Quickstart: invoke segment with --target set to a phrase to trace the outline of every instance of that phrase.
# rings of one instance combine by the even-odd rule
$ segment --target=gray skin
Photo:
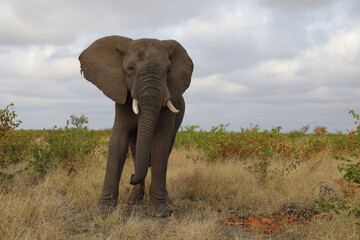
[[[79,57],[82,72],[85,78],[99,88],[104,94],[115,102],[115,119],[110,139],[105,179],[99,203],[100,210],[106,214],[116,207],[119,191],[119,183],[129,146],[134,157],[135,173],[131,176],[130,183],[134,185],[133,189],[128,199],[128,204],[134,204],[142,201],[144,194],[144,180],[147,174],[148,168],[151,164],[151,182],[149,190],[149,198],[148,213],[152,216],[165,217],[170,215],[169,207],[171,203],[166,187],[166,178],[168,158],[174,143],[175,137],[184,115],[185,105],[182,94],[189,87],[193,68],[193,64],[185,49],[177,42],[173,40],[141,39],[135,40],[118,36],[109,36],[97,40],[81,53]],[[138,102],[139,113],[135,114],[132,106],[134,97]],[[180,113],[171,112],[167,106],[168,99]]]

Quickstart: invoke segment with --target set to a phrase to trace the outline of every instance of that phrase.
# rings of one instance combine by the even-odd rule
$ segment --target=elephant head
[[[172,112],[177,113],[178,111],[173,105],[176,101],[190,85],[191,77],[193,69],[193,64],[185,49],[177,42],[173,40],[142,39],[134,40],[119,36],[109,36],[97,40],[81,53],[79,57],[81,65],[81,70],[85,78],[96,86],[107,96],[114,101],[120,104],[127,104],[132,107],[135,114],[139,114],[135,159],[135,174],[131,176],[130,184],[136,184],[142,181],[146,176],[149,163],[149,155],[153,134],[160,111],[164,107],[168,107]],[[131,96],[132,102],[128,102]]]

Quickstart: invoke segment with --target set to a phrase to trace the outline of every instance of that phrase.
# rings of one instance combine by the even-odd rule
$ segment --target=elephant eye
[[[133,66],[129,66],[128,68],[130,71],[134,70],[134,67]]]

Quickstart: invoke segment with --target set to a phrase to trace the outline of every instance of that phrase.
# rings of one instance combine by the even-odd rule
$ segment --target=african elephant
[[[143,39],[133,40],[129,38],[118,36],[109,36],[97,40],[81,53],[79,60],[81,64],[81,71],[85,78],[101,90],[104,94],[115,102],[115,119],[110,139],[105,178],[101,196],[99,202],[99,207],[102,212],[108,212],[116,207],[119,191],[119,183],[129,146],[134,157],[135,173],[131,177],[130,182],[134,187],[128,199],[128,204],[134,204],[142,200],[144,195],[144,182],[149,166],[151,166],[151,182],[149,190],[149,198],[148,213],[152,216],[165,217],[170,215],[169,207],[171,203],[166,187],[166,178],[168,158],[173,146],[176,134],[184,116],[185,104],[182,95],[190,84],[193,68],[193,63],[186,51],[177,41],[171,40]]]

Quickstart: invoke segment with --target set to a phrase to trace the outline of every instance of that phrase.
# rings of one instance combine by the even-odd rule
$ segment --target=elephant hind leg
[[[129,196],[127,202],[130,205],[132,205],[140,203],[143,201],[145,190],[145,180],[143,180],[143,181],[136,185],[134,185],[132,191]],[[136,145],[136,137],[131,135],[129,143],[131,152],[134,159],[135,159]]]

